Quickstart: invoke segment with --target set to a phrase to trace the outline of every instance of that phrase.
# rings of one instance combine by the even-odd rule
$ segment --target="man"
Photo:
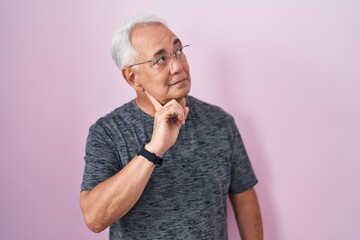
[[[226,197],[229,196],[233,206],[242,239],[262,239],[262,225],[260,212],[254,186],[257,182],[240,136],[232,117],[219,108],[208,104],[189,96],[191,81],[188,63],[185,56],[186,47],[160,17],[148,15],[129,20],[114,36],[111,44],[112,54],[126,81],[137,93],[136,99],[118,108],[95,123],[90,129],[86,147],[85,166],[80,202],[87,226],[94,232],[99,232],[110,226],[110,239],[227,239]]]

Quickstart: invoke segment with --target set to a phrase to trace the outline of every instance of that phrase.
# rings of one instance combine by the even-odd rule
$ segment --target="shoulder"
[[[209,120],[214,120],[216,121],[233,123],[234,119],[232,115],[225,111],[220,107],[203,101],[191,96],[188,96],[187,99],[188,99],[188,103],[190,110],[193,114],[194,112],[199,118],[204,117],[208,119]]]
[[[103,131],[106,129],[117,127],[120,125],[130,121],[136,114],[135,115],[136,110],[134,100],[130,100],[132,101],[128,102],[121,106],[113,110],[104,116],[98,119],[95,123],[91,125],[90,130],[91,131]]]

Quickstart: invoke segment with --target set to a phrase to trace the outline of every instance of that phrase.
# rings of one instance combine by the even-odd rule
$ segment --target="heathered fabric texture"
[[[177,141],[163,156],[164,161],[161,167],[156,167],[141,197],[132,209],[121,219],[110,226],[110,240],[125,239],[197,239],[227,239],[227,221],[226,198],[228,193],[238,193],[253,187],[257,182],[239,133],[232,117],[219,108],[188,96],[187,104],[190,109],[186,124],[182,126]],[[120,171],[137,153],[141,148],[143,144],[150,141],[153,128],[153,118],[140,110],[133,100],[98,120],[91,128],[87,139],[84,175],[81,190],[90,190],[98,184]]]

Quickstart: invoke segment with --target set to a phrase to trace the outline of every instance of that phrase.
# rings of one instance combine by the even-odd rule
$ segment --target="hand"
[[[184,108],[174,99],[170,101],[163,106],[153,97],[149,93],[145,92],[155,109],[153,135],[152,133],[151,141],[146,145],[146,149],[154,153],[158,156],[162,156],[170,147],[174,145],[177,139],[181,126],[185,124],[186,119],[189,112],[189,108],[187,107]]]

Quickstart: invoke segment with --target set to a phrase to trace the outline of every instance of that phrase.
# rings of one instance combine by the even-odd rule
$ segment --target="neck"
[[[144,112],[149,115],[154,116],[156,111],[154,107],[146,95],[141,96],[139,95],[138,95],[135,100],[136,103],[139,108]],[[186,97],[184,97],[180,99],[176,99],[179,104],[184,108],[186,105]],[[168,102],[163,103],[165,104],[160,103],[163,105],[164,105]]]

